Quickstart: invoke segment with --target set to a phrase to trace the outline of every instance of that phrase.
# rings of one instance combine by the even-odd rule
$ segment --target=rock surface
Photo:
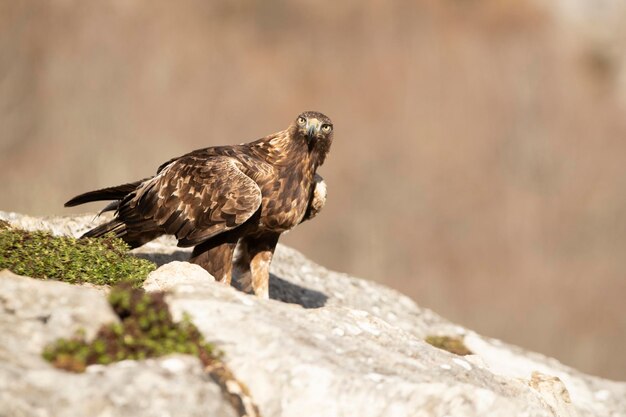
[[[42,358],[41,353],[45,345],[59,338],[72,336],[80,328],[93,336],[101,325],[117,319],[110,308],[102,291],[92,288],[75,286],[52,281],[43,281],[17,276],[5,270],[0,273],[0,388],[0,416],[13,417],[146,416],[235,416],[233,409],[223,398],[220,388],[204,374],[199,360],[190,356],[176,355],[141,362],[125,361],[108,366],[91,365],[84,374],[75,374],[55,369]]]
[[[269,300],[264,301],[218,283],[192,265],[183,262],[161,266],[148,281],[151,289],[167,288],[169,302],[176,317],[188,312],[207,339],[224,350],[225,360],[240,381],[246,383],[263,416],[626,416],[626,384],[585,375],[552,359],[482,336],[449,322],[389,288],[327,270],[312,263],[292,249],[280,245],[273,264]],[[4,272],[0,278],[0,416],[208,415],[219,416],[235,415],[215,384],[204,376],[195,358],[176,356],[140,362],[123,362],[109,367],[91,366],[85,374],[75,375],[54,369],[39,357],[43,345],[59,337],[69,337],[78,327],[94,333],[100,324],[114,319],[101,291],[54,282],[38,281]],[[25,228],[42,228],[61,233],[79,234],[94,217],[40,219],[0,212],[0,217]],[[160,239],[137,252],[162,264],[171,260],[184,260],[188,253],[175,247],[170,239]],[[474,355],[461,357],[433,347],[423,341],[427,335],[461,336]]]
[[[143,288],[147,291],[169,291],[182,285],[186,285],[193,289],[194,285],[203,284],[207,281],[215,281],[214,277],[201,267],[197,265],[179,261],[172,261],[151,272],[143,283]]]

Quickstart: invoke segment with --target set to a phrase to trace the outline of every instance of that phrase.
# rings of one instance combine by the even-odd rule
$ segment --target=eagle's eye
[[[306,119],[304,117],[300,116],[301,117],[298,117],[297,121],[299,125],[305,125],[306,123]]]
[[[332,125],[328,124],[323,124],[321,130],[325,133],[330,133],[328,132],[332,131]]]

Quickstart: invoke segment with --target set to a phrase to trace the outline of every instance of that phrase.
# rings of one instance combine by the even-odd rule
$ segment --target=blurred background
[[[285,128],[303,110],[320,110],[335,121],[335,142],[325,165],[319,170],[329,185],[329,199],[323,214],[281,239],[324,266],[390,285],[446,317],[482,333],[556,357],[567,364],[612,379],[626,379],[626,181],[626,3],[619,0],[506,0],[338,1],[154,0],[88,0],[0,0],[0,209],[35,215],[67,214],[98,210],[98,204],[64,210],[62,202],[81,192],[150,176],[163,161],[199,147],[246,142]]]

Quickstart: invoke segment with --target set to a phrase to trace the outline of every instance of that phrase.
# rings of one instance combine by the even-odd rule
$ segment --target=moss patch
[[[206,342],[194,324],[185,316],[181,322],[174,322],[164,299],[164,293],[148,293],[140,289],[131,288],[130,284],[120,284],[112,289],[108,300],[121,322],[102,326],[93,341],[87,342],[83,333],[76,334],[72,339],[61,339],[44,348],[43,357],[59,368],[75,372],[82,372],[89,364],[105,364],[128,359],[142,359],[174,353],[192,354],[198,357],[206,367],[211,365],[219,356],[214,346]]]
[[[425,341],[435,347],[440,349],[445,350],[451,353],[462,356],[473,354],[465,345],[462,338],[458,337],[444,336],[428,336]]]
[[[96,239],[92,238],[79,239],[63,236],[54,236],[50,233],[41,231],[29,231],[11,228],[5,222],[0,224],[0,269],[6,268],[17,274],[43,279],[51,279],[74,283],[91,283],[99,285],[112,285],[122,281],[129,281],[138,287],[149,273],[156,268],[155,264],[147,260],[136,258],[128,253],[129,247],[120,239],[110,236]]]

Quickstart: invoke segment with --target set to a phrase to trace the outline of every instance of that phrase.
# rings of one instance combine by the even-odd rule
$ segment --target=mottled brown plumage
[[[287,129],[247,144],[204,148],[173,159],[160,166],[155,176],[139,181],[82,194],[67,202],[65,206],[73,206],[92,201],[113,200],[103,211],[116,210],[114,219],[87,232],[85,237],[98,237],[111,232],[123,239],[132,247],[138,247],[163,234],[175,235],[181,247],[195,246],[190,261],[201,265],[220,281],[230,284],[234,251],[238,243],[242,253],[236,265],[250,280],[252,290],[259,296],[268,297],[269,266],[280,234],[313,217],[321,210],[326,198],[326,185],[316,171],[323,163],[329,151],[333,136],[333,125],[328,117],[318,112],[304,112]]]

